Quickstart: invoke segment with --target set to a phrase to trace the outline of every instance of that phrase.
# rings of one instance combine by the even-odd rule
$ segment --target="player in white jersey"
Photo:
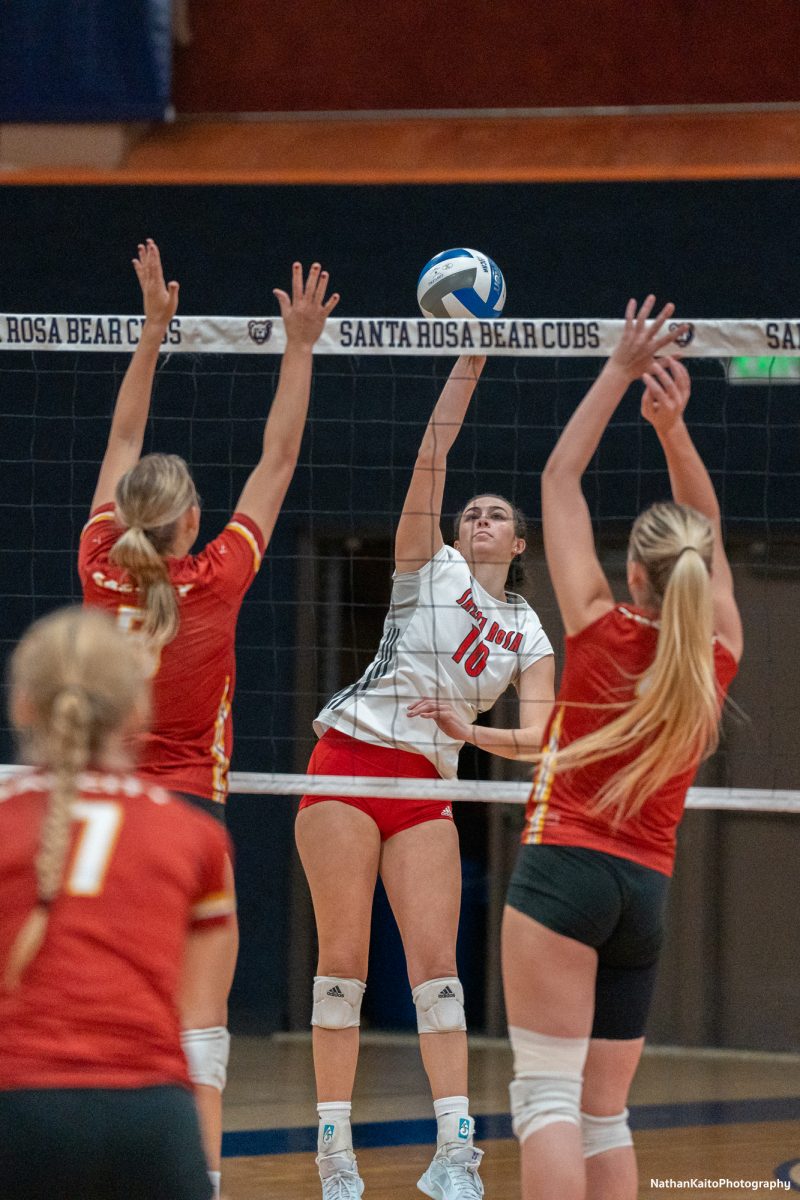
[[[395,573],[390,607],[376,658],[358,682],[336,694],[314,722],[320,738],[309,765],[309,773],[434,779],[455,777],[459,750],[466,741],[506,758],[526,761],[537,752],[553,700],[553,651],[535,613],[521,597],[505,591],[510,565],[525,551],[524,519],[508,501],[491,493],[473,497],[457,518],[455,546],[444,545],[440,522],[448,453],[461,427],[485,359],[465,356],[458,360],[436,404],[420,448],[395,538]],[[449,804],[433,801],[421,781],[418,800],[304,796],[296,825],[297,844],[312,894],[320,946],[312,1015],[319,1121],[318,1159],[324,1199],[356,1200],[364,1193],[353,1151],[350,1124],[351,1098],[358,1053],[360,1005],[365,988],[373,892],[379,871],[401,933],[415,1006],[423,1061],[431,1087],[438,1126],[436,1154],[417,1187],[434,1200],[476,1200],[483,1195],[467,1094],[467,1048],[462,987],[458,979],[455,953],[461,885],[458,839]],[[515,730],[474,726],[477,715],[490,708],[512,683],[520,696],[520,724]]]

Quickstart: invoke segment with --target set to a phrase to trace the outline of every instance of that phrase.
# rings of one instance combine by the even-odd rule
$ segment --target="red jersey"
[[[0,1025],[5,1040],[0,1062],[0,1089],[63,1087],[139,1087],[173,1083],[189,1086],[176,1003],[186,932],[228,922],[236,903],[223,881],[229,841],[221,823],[160,789],[128,775],[88,772],[80,778],[80,795],[72,804],[73,832],[60,892],[53,903],[43,945],[22,976],[20,986],[9,994],[0,986]],[[49,789],[48,776],[33,771],[13,778],[0,788],[0,963],[5,963],[17,933],[36,902],[35,856]]]
[[[179,623],[178,635],[161,650],[153,681],[153,726],[137,748],[138,772],[145,778],[179,791],[222,802],[227,799],[229,766],[232,749],[231,708],[235,684],[235,629],[241,603],[259,568],[265,544],[258,526],[244,514],[235,514],[222,533],[199,554],[166,559],[170,579],[178,597]],[[121,627],[134,631],[141,625],[142,615],[138,591],[127,572],[109,562],[110,551],[124,530],[115,520],[113,504],[106,504],[93,512],[81,535],[78,566],[85,604],[103,608],[115,614]]]
[[[543,739],[545,755],[537,770],[526,812],[522,842],[584,847],[626,858],[670,876],[673,869],[677,828],[683,813],[686,793],[697,771],[697,762],[672,778],[647,800],[638,813],[614,825],[614,809],[598,814],[592,812],[599,790],[621,767],[633,760],[635,754],[619,755],[573,770],[556,771],[558,750],[609,722],[609,710],[588,706],[634,701],[634,681],[654,662],[659,624],[632,605],[619,605],[579,632],[565,639],[566,655],[560,687]],[[721,700],[737,672],[737,663],[728,649],[714,639],[714,662]]]

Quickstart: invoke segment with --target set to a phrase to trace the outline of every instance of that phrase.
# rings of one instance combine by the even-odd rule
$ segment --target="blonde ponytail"
[[[22,926],[11,949],[5,970],[5,987],[13,991],[19,984],[23,972],[39,951],[47,929],[51,904],[59,891],[70,841],[71,817],[70,803],[76,798],[78,776],[88,763],[91,715],[88,697],[78,688],[68,688],[57,696],[52,707],[48,743],[47,760],[54,764],[54,781],[42,826],[36,859],[37,903]]]
[[[617,822],[638,813],[648,798],[674,776],[688,770],[716,749],[719,735],[720,697],[714,666],[713,643],[713,612],[710,572],[714,536],[709,520],[688,506],[665,503],[654,505],[638,517],[631,534],[629,557],[646,568],[653,606],[660,607],[660,628],[653,664],[635,681],[635,698],[619,715],[594,732],[557,751],[556,770],[572,770],[618,755],[636,755],[607,781],[596,798],[595,813],[614,808]]]
[[[16,936],[3,972],[6,990],[14,990],[40,949],[46,935],[51,907],[59,894],[70,844],[72,803],[78,794],[80,773],[93,763],[101,766],[112,734],[119,732],[137,707],[144,714],[146,703],[146,663],[137,646],[123,635],[107,615],[95,610],[68,609],[37,622],[24,637],[11,659],[12,714],[19,731],[18,700],[25,700],[25,729],[32,759],[51,773],[52,785],[41,829],[35,864],[38,901]]]
[[[178,520],[188,508],[198,503],[197,493],[185,462],[177,455],[152,454],[145,456],[119,480],[116,491],[116,506],[126,530],[116,542],[110,554],[111,561],[131,574],[141,595],[145,614],[142,631],[147,638],[161,646],[175,638],[179,624],[178,603],[165,560],[174,540]]]

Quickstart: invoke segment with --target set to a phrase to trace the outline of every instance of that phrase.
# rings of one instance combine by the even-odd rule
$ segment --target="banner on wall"
[[[56,122],[161,120],[171,114],[171,0],[4,0],[0,6],[0,122]]]

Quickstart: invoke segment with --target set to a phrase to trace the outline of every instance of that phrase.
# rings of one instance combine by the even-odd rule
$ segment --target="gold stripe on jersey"
[[[241,535],[247,542],[250,546],[253,553],[254,561],[254,573],[259,571],[261,563],[261,556],[256,538],[248,528],[238,522],[232,521],[225,528],[234,531]]]
[[[217,892],[203,898],[194,905],[191,910],[191,916],[193,920],[199,920],[210,919],[214,917],[225,916],[235,913],[236,907],[235,897],[229,892]]]
[[[94,514],[84,526],[81,532],[81,538],[93,525],[106,521],[116,521],[116,515],[114,510]]]
[[[217,715],[214,726],[214,736],[210,749],[213,762],[212,771],[212,784],[214,792],[214,800],[224,803],[227,797],[229,760],[225,751],[225,729],[231,706],[229,697],[230,675],[226,675],[224,689],[219,703]]]
[[[554,717],[546,750],[539,764],[532,788],[531,799],[536,804],[526,823],[522,838],[523,844],[540,844],[555,775],[556,759],[565,712],[565,708],[562,704]]]

